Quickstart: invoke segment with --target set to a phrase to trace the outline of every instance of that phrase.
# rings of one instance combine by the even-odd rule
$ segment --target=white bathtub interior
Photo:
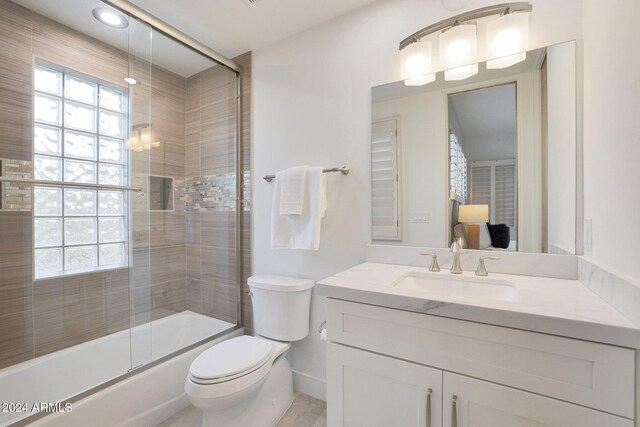
[[[43,356],[0,370],[0,402],[28,403],[29,408],[33,403],[46,402],[59,402],[125,374],[132,368],[148,362],[157,360],[214,335],[233,329],[235,325],[224,321],[188,311],[183,311],[152,322],[90,341]],[[0,425],[5,425],[32,414],[0,412]],[[148,360],[132,360],[132,348],[146,345]],[[139,356],[143,353],[138,351],[134,353]]]

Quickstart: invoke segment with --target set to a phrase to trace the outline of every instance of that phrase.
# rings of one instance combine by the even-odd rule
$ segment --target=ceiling
[[[495,135],[513,135],[515,141],[516,129],[516,92],[515,84],[511,83],[462,93],[448,96],[457,116],[466,140],[480,138],[491,137]]]
[[[376,0],[258,0],[250,6],[247,0],[132,0],[131,2],[227,57],[232,58],[247,51],[259,49],[365,5]],[[93,8],[106,6],[99,0],[11,0],[16,3],[97,39],[126,51],[128,47],[129,36],[132,25],[127,29],[116,29],[97,22],[91,14]],[[188,77],[212,66],[213,62],[158,33],[153,34],[153,63],[184,77]]]

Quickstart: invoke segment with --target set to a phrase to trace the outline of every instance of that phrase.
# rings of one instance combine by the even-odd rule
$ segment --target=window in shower
[[[52,185],[34,185],[34,269],[36,278],[47,277],[126,266],[128,262],[125,203],[127,196],[123,190],[85,186],[81,184],[92,184],[122,186],[127,185],[127,154],[124,141],[127,124],[127,96],[126,89],[48,64],[37,63],[34,70],[34,179],[51,181]]]

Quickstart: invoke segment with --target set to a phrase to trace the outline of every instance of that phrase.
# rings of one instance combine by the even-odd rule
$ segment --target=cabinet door
[[[633,427],[633,421],[628,419],[560,401],[550,398],[451,373],[445,372],[443,376],[443,427],[600,427]]]
[[[356,426],[371,427],[387,427],[391,426],[412,427],[440,427],[442,420],[442,371],[400,360],[331,343],[327,343],[327,414],[329,427],[352,427]]]

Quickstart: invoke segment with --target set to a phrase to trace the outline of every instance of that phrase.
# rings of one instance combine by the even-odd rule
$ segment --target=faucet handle
[[[433,253],[425,252],[420,252],[420,255],[425,256],[430,256],[432,257],[432,261],[430,266],[429,269],[431,272],[439,272],[440,268],[437,259],[437,254]]]
[[[498,260],[499,258],[500,257],[492,256],[482,256],[479,258],[479,262],[478,267],[475,273],[476,276],[488,276],[488,273],[486,269],[484,261],[487,259],[492,260]]]

